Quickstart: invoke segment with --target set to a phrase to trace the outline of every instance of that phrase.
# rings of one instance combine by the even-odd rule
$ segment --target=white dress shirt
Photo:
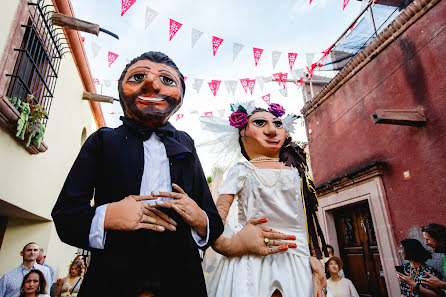
[[[143,142],[144,152],[144,168],[140,190],[140,195],[150,195],[152,191],[167,192],[171,192],[172,190],[170,173],[169,160],[167,157],[166,150],[164,145],[156,134],[152,133],[151,137],[147,140]],[[104,204],[96,208],[95,215],[92,221],[89,237],[89,246],[98,249],[104,249],[106,237],[106,232],[104,232],[104,222],[106,210],[108,204]],[[205,246],[209,239],[209,221],[206,214],[207,222],[207,233],[205,237],[201,237],[194,229],[191,229],[192,236],[199,247]],[[156,200],[168,200],[173,198],[168,198],[161,197],[157,199],[148,201],[147,202],[153,205]],[[167,230],[164,232],[172,232]]]

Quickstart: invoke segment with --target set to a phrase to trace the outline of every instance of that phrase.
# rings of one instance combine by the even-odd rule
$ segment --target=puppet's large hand
[[[107,207],[104,222],[104,229],[121,230],[128,231],[140,229],[148,229],[161,232],[165,230],[166,228],[172,231],[176,231],[176,222],[171,219],[165,214],[154,208],[148,204],[141,201],[156,199],[150,196],[143,196],[131,195],[117,202],[110,203]]]
[[[325,293],[323,289],[321,288],[327,289],[327,282],[326,278],[322,264],[318,259],[314,257],[310,257],[310,264],[312,271],[313,287],[313,291],[314,297],[325,297]]]
[[[217,239],[212,248],[221,254],[222,254],[228,257],[235,257],[250,254],[266,256],[270,254],[282,252],[286,251],[289,248],[296,248],[296,244],[283,240],[296,240],[295,236],[291,235],[287,235],[264,226],[256,226],[259,224],[266,223],[268,219],[262,218],[264,219],[253,219],[246,223],[244,227],[236,234],[232,237],[228,238],[221,236]],[[265,238],[269,239],[267,244]]]
[[[201,236],[206,236],[207,232],[207,220],[206,213],[198,206],[194,200],[189,197],[187,193],[185,193],[183,189],[176,184],[172,184],[172,188],[178,192],[152,192],[152,197],[168,197],[175,198],[172,200],[156,201],[157,207],[171,208],[175,210],[179,215],[181,215],[185,222],[190,226]]]

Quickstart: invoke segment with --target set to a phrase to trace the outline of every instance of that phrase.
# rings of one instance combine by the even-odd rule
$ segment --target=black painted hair
[[[141,60],[148,60],[152,62],[157,63],[163,64],[172,67],[176,71],[180,78],[181,82],[181,88],[182,86],[181,95],[183,99],[186,88],[183,75],[180,71],[177,66],[170,57],[163,53],[154,51],[150,51],[145,53],[135,58],[128,63],[122,72],[118,82],[118,88],[120,103],[122,108],[125,114],[125,109],[124,102],[122,99],[122,83],[125,76],[130,66]]]
[[[420,241],[419,241],[415,239],[404,239],[400,242],[404,250],[405,254],[405,260],[410,260],[422,263],[426,262],[426,261],[432,257],[430,252],[424,248]]]
[[[446,226],[439,224],[433,223],[422,227],[420,231],[428,233],[431,237],[437,241],[446,243]]]

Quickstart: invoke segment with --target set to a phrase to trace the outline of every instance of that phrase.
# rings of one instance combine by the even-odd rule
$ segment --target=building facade
[[[446,215],[446,140],[444,136],[446,129],[446,106],[444,99],[446,88],[446,31],[446,1],[415,0],[397,18],[366,47],[318,94],[304,106],[302,112],[305,116],[312,170],[319,195],[320,210],[319,215],[321,224],[328,241],[344,261],[347,277],[351,279],[362,296],[401,296],[394,266],[402,263],[397,251],[401,240],[405,238],[416,238],[422,241],[421,226],[434,222],[444,224]]]
[[[99,103],[82,100],[82,91],[96,92],[79,32],[71,30],[66,30],[52,26],[50,18],[52,11],[57,11],[73,17],[73,10],[69,0],[40,1],[13,0],[4,2],[0,17],[1,30],[0,35],[0,127],[0,213],[0,275],[18,266],[22,260],[19,253],[27,242],[36,242],[47,251],[47,263],[56,268],[57,278],[66,275],[69,263],[74,257],[77,249],[60,242],[51,218],[51,211],[66,177],[85,139],[99,127],[105,125],[101,109]],[[24,103],[28,103],[30,107],[45,111],[46,115],[41,119],[39,128],[44,127],[43,141],[39,145],[34,138],[27,144],[30,133],[27,129],[22,140],[15,136],[19,119],[24,116]],[[31,112],[28,123],[34,118]],[[33,94],[33,99],[29,100],[28,94]]]

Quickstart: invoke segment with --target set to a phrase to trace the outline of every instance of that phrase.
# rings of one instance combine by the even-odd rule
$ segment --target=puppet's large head
[[[123,71],[118,83],[118,88],[121,105],[125,115],[138,121],[149,127],[155,127],[160,126],[166,123],[171,115],[175,113],[181,106],[185,92],[185,88],[184,77],[179,70],[175,63],[165,54],[151,51],[143,54],[130,62]]]
[[[278,157],[280,152],[284,145],[287,137],[287,133],[294,132],[293,121],[299,117],[293,115],[289,115],[283,118],[281,117],[285,114],[285,110],[279,104],[271,104],[268,109],[257,108],[250,102],[238,104],[232,105],[233,112],[229,119],[232,126],[239,129],[239,141],[242,153],[248,160],[259,156]]]

